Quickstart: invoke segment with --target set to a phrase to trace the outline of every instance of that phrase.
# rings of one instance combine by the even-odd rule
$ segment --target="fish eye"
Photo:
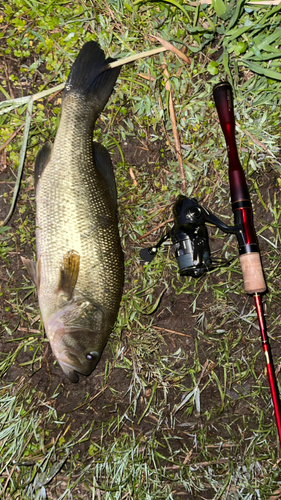
[[[86,355],[86,359],[90,361],[92,361],[96,359],[99,355],[96,351],[92,351],[94,352],[91,352]]]

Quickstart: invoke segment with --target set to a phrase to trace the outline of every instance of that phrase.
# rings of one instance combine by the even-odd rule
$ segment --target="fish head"
[[[65,375],[73,382],[78,382],[80,374],[88,376],[94,370],[100,358],[107,339],[110,332],[106,333],[104,329],[103,315],[100,309],[91,305],[84,301],[82,304],[73,304],[56,314],[48,324],[46,330],[53,352]]]
[[[99,341],[99,335],[96,335],[93,331],[86,329],[77,329],[62,327],[57,330],[52,345],[52,349],[57,360],[66,376],[73,382],[78,382],[79,378],[78,374],[89,375],[95,368],[100,358],[103,347]]]

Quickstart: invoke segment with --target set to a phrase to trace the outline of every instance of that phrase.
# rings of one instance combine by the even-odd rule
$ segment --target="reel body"
[[[210,249],[208,239],[208,232],[205,224],[203,218],[202,210],[195,199],[190,198],[180,195],[173,208],[174,218],[174,225],[170,232],[170,236],[172,240],[173,246],[179,269],[180,276],[189,276],[198,277],[211,267]]]
[[[228,226],[219,219],[204,207],[198,204],[197,200],[193,198],[188,198],[183,195],[179,195],[173,207],[174,224],[170,231],[163,236],[155,246],[149,248],[145,248],[140,251],[140,255],[143,260],[147,262],[151,262],[157,253],[158,249],[166,240],[171,239],[173,244],[174,253],[177,260],[180,276],[186,276],[199,277],[206,272],[214,268],[212,261],[207,228],[206,223],[214,225],[218,227],[223,231],[227,233],[232,233],[241,238],[241,230],[240,226]]]

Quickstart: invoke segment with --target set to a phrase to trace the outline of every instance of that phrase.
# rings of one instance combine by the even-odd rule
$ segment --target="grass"
[[[228,266],[222,266],[197,280],[179,277],[171,246],[166,244],[149,266],[140,261],[139,250],[158,240],[167,220],[172,219],[172,207],[179,192],[196,198],[227,223],[232,223],[227,172],[227,156],[212,97],[213,84],[226,77],[234,84],[238,147],[250,188],[268,290],[265,300],[268,330],[277,372],[280,364],[280,183],[280,68],[281,6],[263,6],[242,2],[214,0],[212,5],[175,2],[80,0],[73,5],[60,1],[12,0],[0,9],[3,65],[0,69],[0,91],[3,102],[46,91],[44,97],[33,104],[23,173],[16,209],[8,227],[0,228],[1,316],[0,361],[1,376],[0,473],[1,498],[7,499],[102,499],[175,500],[192,498],[274,500],[280,497],[279,448],[254,305],[244,292],[235,238],[210,228],[210,242],[213,258],[232,259]],[[34,288],[21,265],[20,254],[32,259],[35,252],[35,213],[33,183],[33,167],[36,155],[43,143],[54,138],[60,115],[61,94],[48,91],[64,82],[81,45],[91,39],[97,40],[108,55],[119,58],[149,50],[159,44],[149,34],[168,40],[191,59],[189,65],[169,51],[123,67],[114,93],[94,131],[95,140],[101,140],[113,154],[118,190],[120,233],[125,256],[125,288],[118,320],[101,361],[91,377],[74,386],[66,382],[53,359],[45,339]],[[1,105],[0,125],[2,141],[1,220],[9,213],[20,162],[28,102]],[[177,157],[171,105],[174,109],[181,148]],[[180,174],[179,161],[183,165],[186,187]]]

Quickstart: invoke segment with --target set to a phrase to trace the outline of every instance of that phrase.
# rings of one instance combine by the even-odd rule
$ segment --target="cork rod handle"
[[[244,287],[245,291],[249,294],[262,293],[266,291],[266,285],[264,277],[263,272],[260,255],[258,252],[253,252],[240,255],[240,263],[242,271],[244,282]]]

